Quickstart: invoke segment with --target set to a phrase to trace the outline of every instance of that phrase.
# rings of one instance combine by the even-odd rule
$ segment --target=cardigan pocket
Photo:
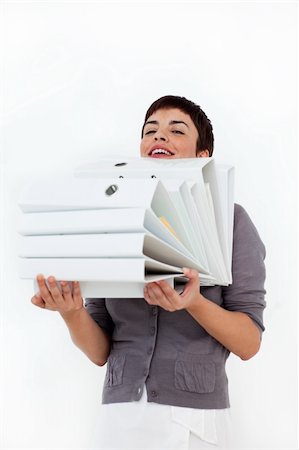
[[[106,376],[105,381],[105,385],[109,387],[116,386],[122,384],[123,380],[123,376],[125,360],[125,356],[118,356],[110,355],[108,361]]]
[[[180,359],[176,361],[175,366],[175,387],[180,390],[197,393],[209,393],[214,391],[215,387],[215,381],[216,377],[215,374],[216,370],[215,367],[215,363],[212,361],[201,360],[199,357],[193,358],[191,354],[190,357],[185,359]]]

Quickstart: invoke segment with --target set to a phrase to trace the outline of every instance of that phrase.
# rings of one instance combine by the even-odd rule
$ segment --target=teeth
[[[164,149],[162,149],[158,148],[160,149],[155,149],[152,151],[152,155],[155,154],[165,154],[169,156],[173,155],[172,154],[172,153]]]

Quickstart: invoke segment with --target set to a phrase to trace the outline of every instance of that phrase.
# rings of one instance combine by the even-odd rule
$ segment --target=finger
[[[180,302],[180,297],[178,293],[164,280],[160,280],[162,281],[157,282],[158,285],[166,298],[172,303],[177,303],[179,300]]]
[[[64,301],[62,294],[59,288],[55,278],[54,276],[49,276],[47,279],[49,287],[49,290],[53,300],[52,300],[54,305],[59,306],[63,306],[65,302]]]
[[[175,310],[179,310],[183,308],[184,307],[184,303],[182,301],[181,293],[179,293],[168,284],[165,280],[160,280],[162,281],[157,282],[165,297],[169,302]]]
[[[69,283],[65,281],[60,281],[60,283],[62,291],[62,295],[64,299],[67,303],[73,302],[73,297],[71,288]]]
[[[183,268],[184,275],[191,281],[198,282],[199,284],[199,275],[197,270],[188,268]]]
[[[200,291],[200,281],[198,272],[194,269],[184,268],[183,269],[185,275],[189,280],[187,284],[186,283],[183,293],[180,295],[183,297],[189,294],[191,290],[194,290],[198,292]]]
[[[62,289],[62,294],[65,301],[67,305],[73,305],[78,306],[82,305],[83,300],[81,294],[79,281],[78,283],[77,281],[73,282],[62,281],[60,282]]]
[[[149,296],[149,294],[147,286],[145,286],[144,289],[144,299],[150,304],[154,304],[152,300]]]
[[[154,283],[149,283],[151,284],[147,285],[148,290],[148,294],[151,300],[163,308],[169,311],[174,311],[175,309],[171,302],[167,299],[158,284]]]
[[[50,306],[54,306],[54,304],[52,296],[49,290],[44,277],[42,274],[38,274],[36,279],[39,287],[39,293],[42,298],[46,303],[46,304]]]
[[[81,306],[83,301],[81,293],[80,284],[78,281],[74,281],[72,284],[73,292],[73,296],[74,302],[76,305],[77,306]]]
[[[34,305],[44,309],[46,306],[45,302],[40,295],[41,294],[36,294],[32,297],[31,301]]]
[[[160,305],[160,303],[154,298],[150,294],[149,290],[147,286],[145,286],[144,289],[144,298],[147,302],[148,304],[153,305]]]

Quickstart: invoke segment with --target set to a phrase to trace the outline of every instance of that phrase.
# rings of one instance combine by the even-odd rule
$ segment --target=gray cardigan
[[[111,337],[112,343],[103,390],[102,403],[139,401],[146,384],[148,401],[170,405],[206,409],[217,409],[229,407],[228,382],[225,370],[225,364],[230,352],[205,331],[186,310],[169,312],[157,306],[150,306],[143,298],[137,299],[94,299],[85,299],[85,306],[92,317]],[[217,286],[200,288],[203,296],[230,311],[240,311],[246,313],[257,325],[260,330],[264,331],[262,316],[265,306],[264,291],[265,269],[264,263],[265,249],[256,229],[245,210],[239,205],[235,205],[232,269],[234,282],[228,287]]]

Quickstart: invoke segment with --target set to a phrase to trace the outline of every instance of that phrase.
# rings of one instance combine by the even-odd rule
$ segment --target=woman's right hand
[[[71,283],[64,281],[60,281],[61,289],[59,289],[56,279],[53,276],[47,277],[48,287],[46,281],[43,275],[39,274],[36,279],[39,287],[39,292],[32,297],[31,302],[35,305],[41,308],[59,312],[63,316],[71,315],[75,312],[83,308],[83,301],[80,290],[80,284],[76,281]]]
[[[41,308],[59,312],[66,324],[69,330],[73,343],[86,354],[91,361],[100,366],[105,365],[110,352],[110,337],[95,321],[84,307],[80,289],[79,281],[72,282],[60,281],[61,289],[53,276],[47,277],[47,284],[44,276],[40,274],[36,278],[39,288],[39,292],[31,298],[33,304]]]

